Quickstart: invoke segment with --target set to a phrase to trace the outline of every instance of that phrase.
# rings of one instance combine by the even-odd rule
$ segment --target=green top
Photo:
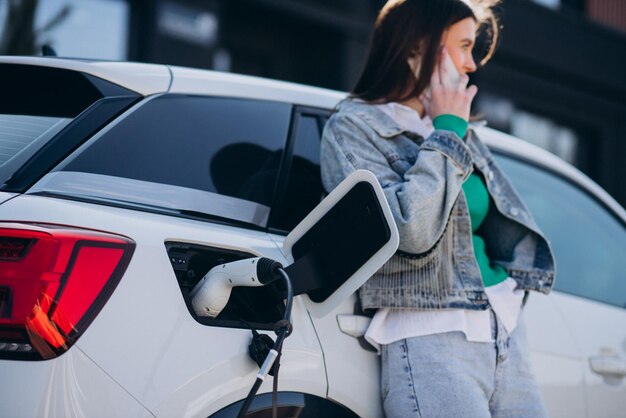
[[[456,133],[460,138],[464,138],[466,132],[468,127],[468,122],[461,118],[455,115],[449,114],[443,114],[438,116],[433,119],[433,125],[436,129],[440,129],[452,131]]]
[[[508,275],[502,266],[491,262],[487,254],[484,240],[477,232],[487,215],[491,201],[490,197],[482,176],[474,172],[468,178],[464,183],[462,187],[466,197],[471,221],[472,231],[472,239],[475,256],[480,270],[484,285],[487,287],[500,283],[506,279]],[[446,114],[438,116],[433,120],[433,124],[436,129],[441,129],[454,131],[460,138],[464,137],[467,129],[468,123],[458,116]]]

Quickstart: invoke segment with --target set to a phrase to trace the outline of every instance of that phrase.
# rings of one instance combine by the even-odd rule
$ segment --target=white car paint
[[[125,62],[103,61],[97,61],[78,59],[67,59],[51,57],[0,56],[0,64],[6,63],[58,68],[73,70],[92,75],[114,83],[145,96],[167,91],[171,81],[171,74],[166,65]]]
[[[257,77],[178,67],[172,66],[171,69],[174,77],[169,93],[202,94],[214,96],[247,98],[277,101],[322,108],[331,108],[347,95],[336,91],[281,81],[262,79]]]
[[[163,243],[172,240],[243,251],[271,258],[287,264],[280,250],[265,233],[103,206],[35,196],[21,196],[0,207],[1,219],[10,219],[17,222],[44,218],[49,223],[91,228],[96,218],[99,229],[132,237],[138,245],[124,277],[103,309],[75,346],[84,352],[113,379],[157,416],[204,417],[246,396],[259,368],[248,358],[247,349],[251,335],[249,330],[202,326],[187,311]],[[294,304],[292,315],[294,331],[285,343],[280,379],[281,387],[325,397],[327,388],[324,364],[320,346],[302,301],[298,299]],[[260,393],[271,391],[271,378],[261,388]],[[50,362],[36,362],[34,366]],[[0,369],[6,361],[0,360]]]
[[[10,418],[55,417],[126,417],[151,418],[155,416],[132,396],[87,355],[77,347],[75,347],[54,361],[30,362],[0,361],[2,391],[0,391],[0,416]]]
[[[624,416],[626,409],[626,316],[625,309],[612,306],[559,292],[555,292],[552,298],[561,315],[566,318],[569,330],[573,336],[575,345],[579,350],[584,371],[587,404],[588,404],[587,417],[608,418]],[[606,366],[607,373],[601,374],[593,370],[602,364]],[[601,364],[592,364],[596,362]]]
[[[15,193],[0,192],[0,204],[16,196],[18,195]]]

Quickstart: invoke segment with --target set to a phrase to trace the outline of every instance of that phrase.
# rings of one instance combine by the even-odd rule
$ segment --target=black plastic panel
[[[292,251],[295,263],[285,268],[292,280],[295,294],[308,293],[312,300],[319,303],[325,300],[346,281],[382,247],[390,240],[391,233],[373,188],[369,183],[361,182],[356,185],[293,246]]]
[[[0,89],[3,98],[0,102],[0,114],[11,114],[74,118],[94,103],[106,96],[139,96],[138,94],[95,77],[78,72],[64,69],[16,64],[1,64],[0,69]]]

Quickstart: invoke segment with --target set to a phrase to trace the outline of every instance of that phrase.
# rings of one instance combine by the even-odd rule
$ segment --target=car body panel
[[[114,416],[121,417],[149,418],[154,416],[83,352],[75,346],[62,356],[52,361],[30,362],[19,362],[7,360],[0,360],[0,384],[3,388],[0,392],[0,416],[13,418],[24,417],[99,417],[106,418]]]
[[[380,387],[380,361],[376,352],[363,346],[364,342],[341,332],[337,320],[339,314],[353,314],[356,301],[356,295],[354,295],[324,317],[311,317],[320,338],[324,355],[329,384],[328,391],[328,398],[335,400],[353,410],[360,417],[369,418],[383,417]]]
[[[324,108],[331,108],[347,94],[331,90],[280,81],[263,79],[258,77],[248,76],[171,66],[171,70],[173,74],[173,81],[169,93],[201,94],[214,96],[247,98],[287,102],[300,105]]]
[[[13,198],[18,195],[16,193],[0,192],[0,204],[1,204],[6,201]]]
[[[183,355],[189,355],[189,368],[177,369],[175,362],[169,366],[173,369],[163,371],[165,376],[170,376],[169,371],[181,375],[179,387],[167,387],[171,392],[151,409],[159,417],[206,417],[233,403],[245,398],[255,380],[259,367],[248,357],[247,348],[251,338],[250,330],[232,330],[225,328],[220,330],[206,329],[201,331],[204,335],[204,341],[198,341],[201,345],[195,349],[188,347]],[[313,329],[300,298],[295,298],[293,309],[294,332],[285,342],[281,360],[279,390],[305,393],[325,398],[327,391],[326,379],[323,358]],[[268,377],[261,386],[258,394],[272,392],[273,378]],[[224,342],[213,350],[203,348],[210,344],[215,345],[216,341]],[[179,335],[191,334],[181,329]],[[264,332],[274,338],[275,333]],[[178,356],[177,352],[172,352],[172,356]],[[189,380],[182,380],[186,374]]]
[[[568,328],[574,337],[574,341],[582,356],[582,364],[584,368],[588,407],[588,416],[596,418],[609,418],[623,416],[626,410],[626,309],[616,307],[560,292],[556,292],[553,298],[555,304],[567,322]],[[621,373],[613,376],[609,374],[603,375],[599,374],[592,369],[592,362],[601,359],[610,362],[621,369]]]
[[[46,197],[22,195],[0,206],[0,218],[16,221],[37,221],[88,228],[93,227],[93,220],[98,219],[98,229],[131,237],[137,244],[133,257],[124,277],[107,303],[76,345],[132,395],[158,416],[179,416],[202,417],[246,396],[259,367],[249,358],[247,352],[251,334],[249,330],[205,326],[195,321],[185,305],[164,246],[165,241],[187,242],[222,248],[240,250],[285,262],[279,248],[262,232],[122,209]],[[326,397],[327,386],[322,353],[307,312],[299,301],[293,308],[294,333],[285,343],[280,382],[290,390]],[[261,388],[262,392],[271,390],[271,378]]]
[[[583,359],[566,320],[556,306],[554,300],[554,295],[559,292],[553,292],[549,295],[537,294],[531,294],[522,313],[528,338],[528,345],[532,368],[542,393],[548,414],[552,418],[560,417],[565,418],[580,418],[587,417],[587,402],[585,390],[585,376]]]

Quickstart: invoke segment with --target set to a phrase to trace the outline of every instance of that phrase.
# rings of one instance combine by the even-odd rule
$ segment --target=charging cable
[[[274,324],[274,328],[277,338],[272,348],[269,352],[256,376],[256,380],[244,402],[237,417],[244,418],[258,390],[274,365],[274,376],[272,400],[273,417],[276,418],[277,414],[277,402],[278,374],[283,343],[286,338],[290,335],[293,329],[291,322],[291,314],[293,298],[293,291],[291,282],[289,276],[282,267],[277,267],[275,270],[281,277],[284,283],[287,295],[285,313],[282,319]]]

